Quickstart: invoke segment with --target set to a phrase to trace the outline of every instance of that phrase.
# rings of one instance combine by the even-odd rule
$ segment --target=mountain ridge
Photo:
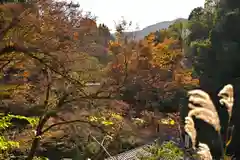
[[[156,23],[157,24],[150,25],[140,30],[138,30],[131,32],[124,32],[125,36],[130,37],[128,38],[132,38],[136,40],[140,40],[142,39],[150,33],[153,32],[158,31],[156,30],[166,29],[171,25],[176,22],[178,21],[183,22],[188,20],[184,18],[179,18],[172,20],[168,21],[164,21]],[[114,37],[114,34],[113,35]]]

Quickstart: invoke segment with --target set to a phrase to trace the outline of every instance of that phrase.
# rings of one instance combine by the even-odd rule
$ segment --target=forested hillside
[[[161,139],[161,143],[152,146],[147,157],[139,156],[139,159],[149,159],[172,158],[179,159],[188,157],[194,159],[199,152],[195,150],[190,151],[183,146],[185,133],[189,133],[186,128],[184,121],[189,106],[188,101],[192,100],[188,90],[199,88],[209,93],[208,103],[203,102],[201,98],[196,99],[208,106],[212,99],[220,119],[222,129],[215,131],[204,119],[201,112],[195,117],[197,141],[203,142],[210,148],[209,152],[213,159],[220,159],[223,154],[238,157],[238,148],[240,144],[240,140],[237,136],[239,129],[238,118],[239,90],[238,71],[240,60],[238,55],[240,44],[239,36],[240,16],[239,12],[240,4],[237,0],[226,0],[218,2],[211,0],[206,0],[204,8],[199,7],[192,10],[187,21],[176,21],[167,28],[154,31],[150,33],[141,40],[128,39],[125,34],[125,30],[130,24],[124,20],[116,26],[115,40],[111,35],[108,28],[105,24],[97,24],[95,17],[89,14],[83,14],[79,4],[49,0],[38,0],[22,2],[10,1],[0,4],[1,19],[0,26],[0,128],[0,159],[5,160],[25,160],[42,159],[59,160],[63,158],[82,160],[89,158],[95,160],[102,160],[142,145],[147,144],[157,138]],[[218,93],[225,84],[232,84],[234,88],[234,105],[231,114],[219,103]],[[226,148],[223,153],[222,147]],[[167,142],[162,145],[163,141]]]
[[[183,22],[187,21],[187,20],[183,18],[179,18],[174,20],[169,21],[165,21],[154,24],[146,27],[140,30],[135,31],[131,32],[125,32],[125,35],[129,37],[130,38],[134,38],[136,40],[140,40],[144,38],[146,36],[152,32],[154,32],[158,30],[166,29],[171,25],[178,22]]]

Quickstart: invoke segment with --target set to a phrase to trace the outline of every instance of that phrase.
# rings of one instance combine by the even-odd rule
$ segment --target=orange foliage
[[[113,52],[112,53],[116,55],[120,52],[121,44],[118,42],[116,41],[112,42],[114,41],[110,41],[109,44],[109,50]]]
[[[189,88],[190,87],[199,85],[198,79],[194,79],[192,76],[192,72],[187,70],[182,67],[181,62],[183,56],[182,51],[181,44],[178,40],[171,37],[168,30],[160,30],[160,40],[155,40],[156,36],[155,33],[151,33],[143,40],[136,42],[132,45],[131,43],[127,43],[122,39],[118,39],[109,43],[109,48],[113,53],[113,58],[109,70],[109,76],[117,82],[121,82],[121,80],[125,80],[125,84],[131,93],[127,93],[125,101],[131,104],[140,110],[145,108],[146,102],[157,101],[162,101],[160,102],[165,103],[171,102],[170,107],[178,106],[178,92]],[[136,114],[138,115],[139,111],[136,108]],[[123,77],[127,75],[127,78]]]
[[[151,33],[147,36],[145,38],[146,41],[150,43],[152,43],[153,42],[155,38],[155,34],[153,32]]]
[[[81,26],[92,27],[97,27],[95,20],[93,20],[89,18],[84,18],[80,21],[81,25]]]
[[[74,32],[73,37],[74,40],[78,40],[79,38],[79,33],[78,32]]]
[[[166,49],[167,47],[167,49],[172,47],[173,46],[177,45],[179,42],[179,41],[172,38],[165,38],[162,43],[160,43],[155,47],[158,49]]]
[[[18,63],[14,65],[17,67],[15,68],[23,68],[24,64],[23,66],[23,63]]]
[[[158,66],[163,69],[173,69],[179,63],[182,56],[182,53],[179,45],[179,41],[171,38],[165,38],[162,43],[160,43],[155,46],[152,51],[153,58],[151,62],[153,66]]]
[[[23,74],[24,77],[29,77],[29,72],[28,71],[24,71]]]

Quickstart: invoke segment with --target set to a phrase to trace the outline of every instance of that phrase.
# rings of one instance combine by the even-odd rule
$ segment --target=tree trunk
[[[33,141],[32,144],[31,149],[28,155],[27,160],[32,160],[34,157],[36,151],[39,145],[40,141],[40,137],[38,137],[36,136]]]
[[[36,129],[36,134],[32,143],[30,151],[28,155],[27,160],[31,160],[33,159],[35,154],[40,142],[41,135],[43,134],[42,130],[45,124],[49,119],[51,117],[50,114],[46,114],[48,115],[43,116],[42,120],[41,118],[40,121]]]

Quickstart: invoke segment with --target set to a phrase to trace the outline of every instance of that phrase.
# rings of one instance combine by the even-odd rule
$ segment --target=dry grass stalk
[[[234,93],[233,86],[230,84],[226,85],[225,85],[222,90],[218,93],[218,95],[221,99],[219,101],[223,106],[224,104],[227,109],[229,115],[229,119],[232,115],[232,111],[234,100]]]
[[[188,114],[188,117],[192,117],[195,116],[195,118],[200,119],[208,123],[214,127],[216,131],[220,131],[220,121],[215,107],[211,99],[207,93],[201,90],[194,90],[189,92],[189,102],[188,107],[191,109]]]
[[[192,142],[193,149],[195,149],[196,143],[196,137],[197,135],[194,122],[192,118],[190,117],[186,117],[185,120],[185,124],[184,129],[190,137],[190,138]]]
[[[200,159],[203,160],[212,160],[213,159],[209,148],[207,144],[201,143],[199,143],[199,145],[197,153],[198,154]]]
[[[193,90],[188,93],[189,95],[189,102],[188,106],[190,110],[187,117],[185,117],[185,126],[184,128],[190,137],[192,141],[193,147],[193,149],[196,149],[196,137],[197,135],[194,122],[192,118],[193,117],[200,119],[213,126],[215,129],[219,134],[221,137],[220,130],[221,129],[219,117],[215,107],[209,95],[205,92],[201,90],[197,89],[198,90]],[[224,86],[222,90],[217,94],[220,98],[219,102],[226,107],[229,115],[229,121],[232,115],[232,110],[234,102],[234,93],[233,86],[230,84]],[[201,160],[212,160],[212,156],[209,148],[207,144],[204,144],[200,142],[197,148],[197,153],[199,156]]]

